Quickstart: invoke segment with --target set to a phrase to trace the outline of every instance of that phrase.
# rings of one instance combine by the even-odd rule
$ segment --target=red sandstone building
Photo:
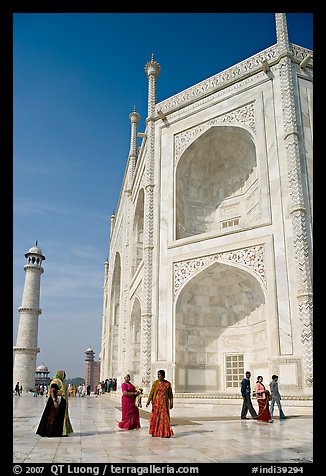
[[[100,360],[96,362],[94,358],[95,354],[91,347],[90,347],[85,351],[86,357],[85,359],[86,363],[85,378],[85,382],[86,388],[89,384],[91,388],[91,392],[95,392],[97,386],[100,381]]]

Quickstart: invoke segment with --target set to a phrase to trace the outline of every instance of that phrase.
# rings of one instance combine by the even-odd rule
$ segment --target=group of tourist
[[[105,394],[106,392],[110,393],[112,391],[116,391],[117,389],[117,379],[115,378],[113,378],[109,377],[111,378],[106,378],[106,379],[99,382],[96,388],[95,393],[97,395]]]
[[[254,420],[271,423],[273,422],[273,415],[275,403],[278,407],[280,421],[286,418],[283,411],[281,403],[281,396],[278,387],[278,376],[274,374],[269,385],[270,390],[266,389],[263,383],[263,377],[259,375],[256,382],[253,397],[257,399],[258,407],[258,415],[253,405],[251,399],[251,388],[250,381],[251,373],[247,371],[244,378],[241,383],[241,392],[243,399],[243,403],[241,413],[241,419],[245,419],[248,412],[248,410]]]
[[[58,370],[49,385],[49,396],[36,433],[42,436],[52,437],[65,436],[73,432],[68,410],[68,389],[64,382],[65,374],[64,370]],[[274,404],[278,406],[280,419],[286,419],[281,404],[281,396],[278,389],[278,376],[273,374],[269,392],[263,383],[263,377],[258,375],[253,396],[258,400],[258,414],[251,403],[251,390],[250,381],[251,373],[247,371],[241,383],[241,392],[243,399],[241,414],[241,419],[246,419],[248,410],[254,420],[271,423],[273,419]],[[153,437],[159,437],[168,438],[174,435],[170,422],[170,411],[173,407],[173,395],[171,383],[165,379],[165,371],[160,369],[157,373],[157,378],[152,385],[146,403],[146,408],[151,404],[149,432]],[[122,386],[122,417],[118,424],[119,430],[131,430],[140,428],[140,414],[139,409],[141,405],[142,388],[136,388],[131,381],[130,374],[126,374]]]
[[[32,392],[34,397],[43,396],[43,395],[47,396],[48,388],[46,384],[37,384],[31,388],[30,389],[29,391]],[[23,391],[23,387],[22,386],[19,382],[17,382],[14,388],[14,394],[15,396],[19,396],[21,395]]]
[[[49,386],[49,396],[38,427],[36,433],[44,437],[55,437],[66,436],[73,431],[69,416],[68,407],[68,389],[64,382],[66,375],[62,369],[56,372]],[[173,407],[173,396],[171,384],[165,378],[165,370],[159,370],[157,374],[158,379],[154,381],[147,399],[146,408],[152,403],[152,409],[150,417],[150,425],[149,432],[152,436],[169,437],[174,434],[170,424],[170,411]],[[140,421],[139,408],[141,405],[141,398],[139,398],[142,392],[141,388],[137,389],[130,381],[130,375],[126,374],[122,386],[122,418],[118,425],[121,430],[140,429]]]

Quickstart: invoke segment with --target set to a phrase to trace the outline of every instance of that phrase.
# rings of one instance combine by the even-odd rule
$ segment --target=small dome
[[[45,256],[43,255],[42,251],[39,247],[35,245],[36,246],[31,247],[27,253],[25,255],[26,258],[30,255],[32,254],[40,256],[43,259],[41,260],[45,260]]]
[[[48,367],[43,363],[39,365],[36,369],[36,371],[48,372]]]
[[[29,253],[37,254],[42,255],[42,251],[39,247],[35,246],[34,246],[30,248],[28,252]]]
[[[88,349],[87,348],[85,352],[93,352],[93,350],[90,346]]]

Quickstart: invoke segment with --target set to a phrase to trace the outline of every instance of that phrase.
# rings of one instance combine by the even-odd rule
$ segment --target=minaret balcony
[[[36,315],[40,315],[42,313],[42,309],[40,308],[36,308],[24,307],[22,306],[18,308],[18,312],[21,313],[25,312],[32,313]]]
[[[35,347],[35,348],[20,347],[16,346],[17,347],[13,347],[13,351],[16,353],[28,354],[32,354],[39,353],[40,352],[40,348]]]

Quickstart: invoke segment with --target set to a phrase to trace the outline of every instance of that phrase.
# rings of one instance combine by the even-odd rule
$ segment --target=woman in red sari
[[[165,370],[159,370],[157,374],[158,379],[153,382],[146,405],[147,408],[150,402],[152,405],[152,409],[150,417],[150,422],[149,433],[154,437],[163,437],[168,438],[174,435],[173,431],[170,425],[170,411],[173,407],[173,396],[171,384],[169,381],[165,380]]]
[[[262,421],[270,423],[273,422],[273,421],[270,414],[269,407],[269,391],[265,389],[265,387],[263,383],[263,378],[262,376],[258,376],[255,388],[256,395],[259,409],[257,419],[257,421]]]
[[[122,418],[118,425],[121,430],[125,430],[140,429],[140,421],[139,410],[135,403],[136,396],[138,396],[140,392],[136,390],[135,386],[130,382],[130,375],[126,374],[124,378],[124,382],[122,385],[122,395],[121,399],[122,405]]]

